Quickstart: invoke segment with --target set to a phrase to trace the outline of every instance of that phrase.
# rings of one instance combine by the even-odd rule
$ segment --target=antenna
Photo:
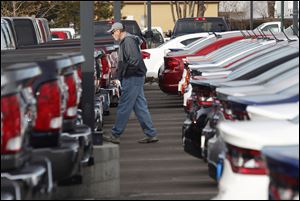
[[[272,29],[268,29],[269,31],[275,39],[277,43],[278,42],[284,41],[285,40],[279,39],[275,36],[275,34],[270,30]],[[289,42],[289,39],[288,40]]]

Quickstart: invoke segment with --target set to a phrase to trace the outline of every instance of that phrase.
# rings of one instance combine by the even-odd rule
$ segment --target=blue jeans
[[[144,93],[144,85],[145,77],[131,77],[122,79],[122,93],[119,102],[117,110],[116,120],[114,125],[112,129],[112,134],[116,136],[120,136],[124,131],[130,116],[131,112],[134,110],[136,116],[146,136],[152,137],[156,136],[157,132],[155,128],[153,127],[153,123],[149,112],[146,99]]]

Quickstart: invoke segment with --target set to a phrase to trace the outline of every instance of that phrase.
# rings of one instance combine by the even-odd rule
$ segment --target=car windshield
[[[188,19],[184,20],[181,20],[177,21],[176,26],[175,24],[173,35],[177,36],[182,35],[195,33],[208,32],[218,32],[227,31],[227,27],[222,19],[211,19],[201,20]]]
[[[95,37],[100,37],[111,36],[111,33],[106,32],[111,28],[112,24],[111,22],[105,21],[101,21],[99,22],[94,22],[94,27]],[[125,31],[134,35],[136,35],[140,37],[142,37],[142,35],[139,27],[136,22],[132,21],[122,21],[123,26],[124,24]]]

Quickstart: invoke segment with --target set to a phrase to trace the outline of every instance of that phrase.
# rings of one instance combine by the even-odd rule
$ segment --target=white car
[[[266,121],[240,122],[222,122],[219,126],[220,133],[227,147],[227,152],[226,157],[224,160],[224,167],[222,176],[219,182],[219,194],[213,199],[224,200],[235,200],[239,199],[244,200],[264,200],[268,199],[268,191],[269,179],[267,175],[266,168],[261,155],[262,148],[266,146],[274,146],[295,145],[299,144],[299,118],[297,118],[293,121],[274,121],[276,120]]]
[[[143,50],[141,51],[148,54],[148,55],[144,60],[145,64],[147,68],[147,77],[153,77],[157,78],[158,76],[159,70],[162,65],[163,67],[164,61],[164,57],[170,50],[168,49],[182,49],[187,45],[195,41],[208,36],[210,35],[207,33],[198,33],[196,34],[191,34],[178,37],[167,42],[156,48]]]
[[[290,120],[295,118],[300,115],[299,114],[299,102],[295,103],[289,103],[273,105],[259,106],[249,106],[247,107],[247,111],[249,116],[252,121],[258,121],[274,119],[275,120]]]

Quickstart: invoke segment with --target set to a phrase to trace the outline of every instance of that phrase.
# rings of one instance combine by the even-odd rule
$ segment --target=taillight
[[[186,112],[191,112],[193,108],[193,97],[189,97],[186,102]]]
[[[228,151],[226,156],[230,163],[232,168],[233,172],[241,174],[266,175],[266,167],[264,162],[261,156],[261,152],[256,150],[246,149],[227,144]]]
[[[214,97],[205,97],[201,96],[203,97],[199,97],[198,101],[198,105],[204,107],[209,107],[213,106],[214,99],[212,98]]]
[[[142,51],[142,58],[145,59],[150,59],[151,54],[147,52]]]
[[[108,60],[107,56],[103,56],[101,57],[102,73],[101,86],[103,87],[107,87],[109,85],[110,71],[110,64]]]
[[[143,43],[141,45],[141,49],[147,49],[147,44],[144,40]]]
[[[49,82],[45,83],[41,86],[36,94],[37,102],[37,116],[35,125],[34,130],[40,132],[50,132],[48,131],[56,132],[60,130],[62,126],[61,101],[61,91],[59,87],[58,81],[51,81],[53,82]]]
[[[165,69],[173,70],[178,69],[179,69],[180,64],[180,60],[179,60],[175,58],[165,58]]]
[[[78,102],[77,95],[77,88],[76,84],[75,79],[72,72],[72,74],[65,76],[64,80],[66,84],[68,87],[68,96],[65,113],[64,114],[64,118],[72,118],[76,117],[77,113],[77,100]]]
[[[270,181],[269,190],[269,195],[271,200],[295,200],[299,195],[299,178],[297,177],[290,177],[292,176],[285,175],[278,173],[270,173],[271,183]]]
[[[22,145],[22,117],[20,105],[19,96],[15,94],[16,95],[4,96],[6,97],[1,97],[1,122],[2,126],[1,135],[1,154],[10,154],[18,152],[21,149]]]
[[[206,21],[206,18],[198,17],[199,18],[194,18],[195,21]]]
[[[106,56],[102,56],[101,59],[102,70],[103,74],[105,74],[109,73],[109,69],[110,65]]]

